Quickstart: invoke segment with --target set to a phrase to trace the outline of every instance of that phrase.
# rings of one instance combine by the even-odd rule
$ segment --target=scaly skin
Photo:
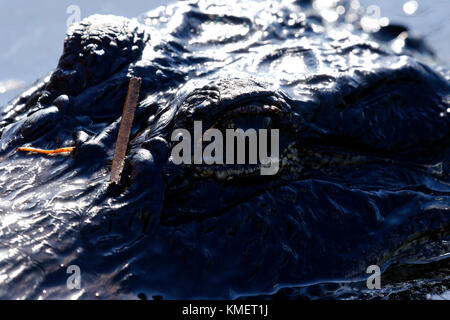
[[[341,22],[327,26],[307,2],[274,4],[245,1],[224,6],[213,1],[183,2],[145,14],[139,21],[112,16],[92,16],[69,28],[62,56],[54,73],[6,107],[0,118],[0,298],[135,298],[140,293],[171,298],[231,298],[250,295],[269,295],[281,288],[331,280],[336,281],[363,279],[368,265],[377,264],[384,270],[395,262],[424,262],[449,252],[450,208],[449,168],[450,89],[449,76],[428,66],[434,63],[423,43],[409,39],[399,51],[396,28],[388,27],[373,35],[364,34],[357,26]],[[172,132],[179,127],[191,130],[196,119],[206,127],[280,128],[281,169],[276,176],[259,176],[255,167],[175,165],[170,157]],[[108,187],[110,166],[128,82],[133,75],[143,79],[122,185],[114,190]],[[21,146],[51,150],[76,146],[73,157],[32,156],[14,151]],[[77,264],[82,270],[82,290],[68,291],[66,267]]]

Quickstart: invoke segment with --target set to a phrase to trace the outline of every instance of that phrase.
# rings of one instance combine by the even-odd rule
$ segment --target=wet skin
[[[248,2],[224,6],[208,2],[184,2],[148,13],[138,21],[112,16],[92,16],[69,28],[61,60],[52,74],[5,108],[0,118],[0,298],[135,298],[140,293],[171,298],[231,298],[259,294],[271,294],[284,287],[293,287],[318,282],[362,279],[368,266],[377,264],[384,270],[396,262],[426,262],[450,252],[449,178],[450,88],[448,73],[435,65],[424,43],[409,38],[399,50],[397,29],[390,26],[371,36],[348,24],[327,25],[306,2],[299,4],[284,2],[278,6]],[[192,131],[194,121],[202,121],[205,128],[280,129],[281,168],[276,176],[260,176],[256,166],[198,165],[175,165],[171,158],[171,133],[180,127]],[[128,83],[132,76],[141,77],[143,81],[121,186],[109,188],[109,172]],[[22,146],[49,149],[76,146],[72,157],[31,155],[15,152]],[[82,290],[68,291],[66,268],[77,264],[82,270]]]

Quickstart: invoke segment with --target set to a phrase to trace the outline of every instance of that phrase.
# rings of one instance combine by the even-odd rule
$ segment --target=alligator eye
[[[240,116],[240,117],[228,119],[218,125],[217,129],[241,129],[245,131],[249,129],[253,129],[257,130],[262,129],[271,129],[273,121],[271,117],[267,116]]]
[[[231,110],[219,117],[211,127],[221,130],[228,129],[240,129],[244,130],[253,129],[257,130],[262,129],[272,129],[275,118],[280,114],[280,110],[276,106],[263,104],[252,104],[239,107]]]
[[[216,158],[217,154],[215,148],[213,153],[206,154],[206,159],[205,163],[193,166],[194,171],[194,175],[204,178],[213,176],[220,180],[232,180],[252,176],[260,176],[263,163],[267,164],[268,156],[275,154],[278,162],[279,151],[278,138],[276,144],[272,146],[271,133],[271,129],[277,129],[281,115],[280,109],[276,106],[263,104],[252,104],[238,107],[221,114],[208,129],[218,129],[223,135],[223,151],[220,156],[224,160],[219,163]],[[214,143],[203,141],[203,146],[207,150],[213,150],[210,146],[206,148],[209,144],[216,146]],[[260,152],[261,143],[266,146],[262,150],[266,150]],[[261,135],[260,129],[268,130]],[[274,153],[275,148],[278,150]],[[230,133],[228,129],[232,130]]]

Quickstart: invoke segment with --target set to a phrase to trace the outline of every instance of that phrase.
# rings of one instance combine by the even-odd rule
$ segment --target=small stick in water
[[[21,147],[17,149],[17,151],[28,152],[43,154],[53,154],[66,153],[73,152],[75,149],[75,147],[71,147],[63,148],[52,150],[45,150],[41,149],[24,147]]]
[[[117,139],[115,149],[111,170],[110,183],[118,185],[120,182],[123,169],[132,126],[139,97],[140,90],[142,79],[134,77],[130,79],[127,95],[125,102]]]

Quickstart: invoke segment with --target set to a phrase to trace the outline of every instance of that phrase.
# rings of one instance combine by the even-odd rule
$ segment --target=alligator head
[[[450,228],[449,166],[450,92],[449,76],[426,65],[433,62],[424,48],[388,26],[371,36],[350,23],[329,24],[306,2],[261,3],[248,1],[225,5],[211,1],[192,1],[160,8],[134,20],[111,16],[93,16],[69,28],[62,57],[52,74],[5,108],[0,119],[0,297],[45,298],[135,297],[140,293],[171,298],[229,298],[258,294],[270,294],[279,289],[319,282],[363,279],[369,265],[379,265],[383,270],[398,261],[426,262],[449,253],[448,239]],[[261,163],[249,165],[208,164],[175,164],[173,133],[180,128],[193,133],[196,121],[223,132],[228,128],[279,130],[279,167],[275,175],[260,175]],[[109,172],[129,78],[142,77],[142,86],[121,186],[109,188]],[[15,151],[23,145],[47,149],[76,146],[73,157],[27,155]],[[66,287],[67,266],[78,265],[82,273],[81,289],[72,291]]]

